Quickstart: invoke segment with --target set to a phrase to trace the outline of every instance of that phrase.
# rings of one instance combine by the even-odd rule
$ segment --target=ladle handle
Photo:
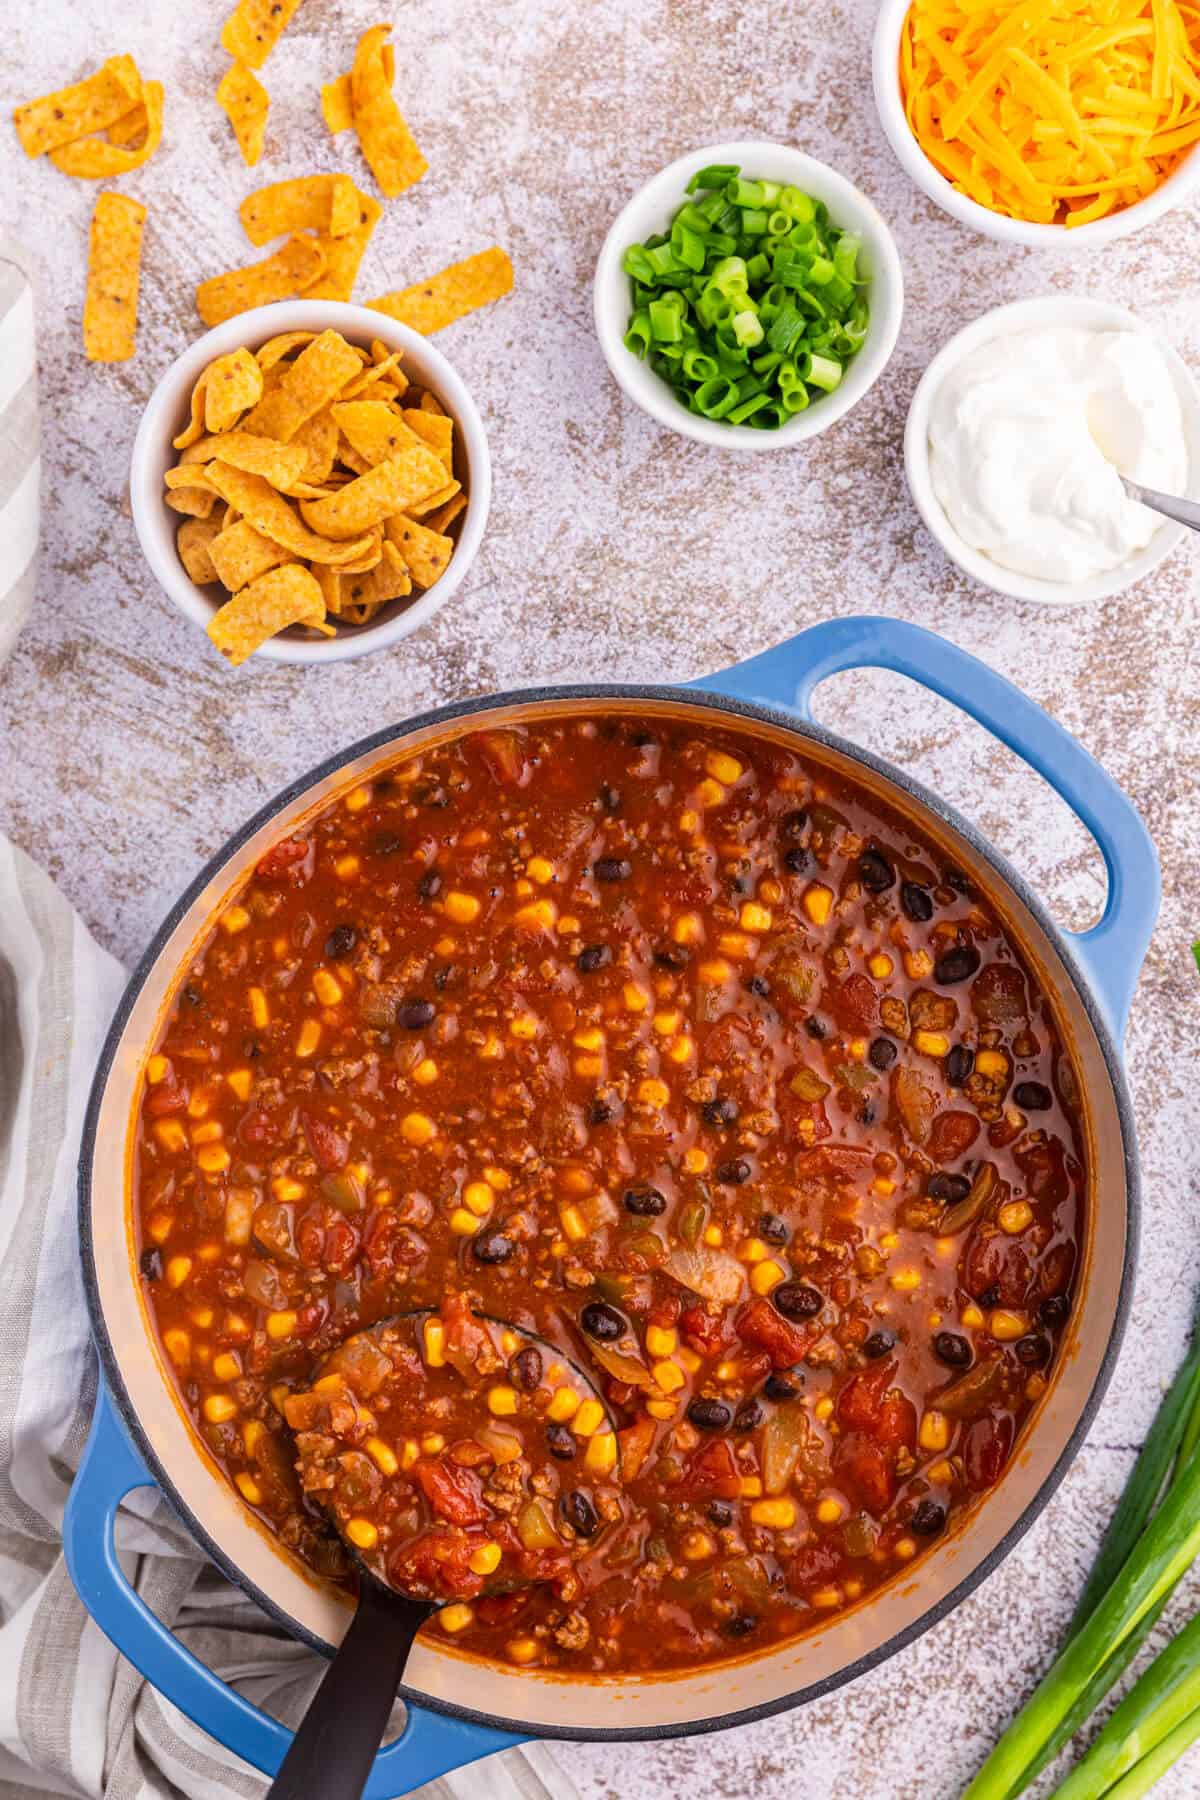
[[[373,1582],[363,1580],[356,1615],[319,1686],[266,1799],[275,1800],[360,1800],[387,1724],[411,1646],[419,1629],[435,1608],[394,1595]]]

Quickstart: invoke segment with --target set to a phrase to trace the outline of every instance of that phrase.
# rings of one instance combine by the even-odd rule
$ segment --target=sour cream
[[[1188,455],[1178,394],[1167,362],[1152,338],[1136,331],[1063,328],[1011,331],[985,343],[956,362],[933,397],[929,421],[930,472],[934,490],[952,525],[965,542],[1010,571],[1068,584],[1109,573],[1148,545],[1163,520],[1127,496],[1117,474],[1169,494],[1187,492]]]

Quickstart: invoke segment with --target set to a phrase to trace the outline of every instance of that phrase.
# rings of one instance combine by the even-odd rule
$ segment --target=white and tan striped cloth
[[[93,1625],[73,1590],[61,1552],[61,1524],[69,1488],[86,1436],[97,1379],[80,1276],[75,1218],[75,1169],[88,1090],[106,1028],[123,985],[123,971],[97,946],[52,881],[0,836],[0,1396],[0,1800],[55,1794],[121,1800],[256,1800],[266,1789],[262,1778],[207,1737],[145,1683]],[[148,1604],[204,1662],[286,1723],[298,1720],[324,1665],[311,1652],[275,1631],[263,1614],[209,1566],[166,1509],[142,1494],[122,1514],[117,1531],[124,1567]],[[20,266],[0,240],[0,662],[7,653],[31,600],[38,520],[32,304]],[[423,1789],[426,1800],[574,1800],[577,1792],[547,1748],[536,1744],[481,1763]]]

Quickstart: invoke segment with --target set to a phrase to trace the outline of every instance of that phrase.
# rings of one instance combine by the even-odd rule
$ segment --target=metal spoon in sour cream
[[[929,421],[930,472],[934,490],[953,527],[968,544],[1007,569],[1046,580],[1073,583],[1110,572],[1150,543],[1161,521],[1125,493],[1121,475],[1145,487],[1179,493],[1187,488],[1188,454],[1179,399],[1168,364],[1152,338],[1137,331],[1063,327],[1005,333],[967,354],[951,369],[934,396]]]

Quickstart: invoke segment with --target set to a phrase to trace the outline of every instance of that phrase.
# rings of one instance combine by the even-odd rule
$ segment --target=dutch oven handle
[[[153,1479],[127,1435],[105,1386],[101,1384],[84,1457],[69,1495],[64,1521],[64,1550],[71,1579],[95,1623],[152,1685],[218,1742],[268,1776],[274,1776],[292,1743],[292,1733],[235,1691],[196,1658],[149,1609],[122,1570],[113,1538],[119,1503],[135,1488],[153,1485]],[[514,1736],[409,1704],[403,1734],[376,1756],[362,1800],[396,1800],[441,1775],[523,1740]]]
[[[921,627],[883,616],[854,616],[817,625],[772,649],[692,685],[705,690],[783,708],[811,721],[810,701],[815,688],[830,675],[863,667],[877,667],[903,674],[959,707],[1012,749],[1046,779],[1093,835],[1107,867],[1108,893],[1102,918],[1087,932],[1065,934],[1118,1042],[1123,1036],[1129,1008],[1158,911],[1160,892],[1159,862],[1147,829],[1127,796],[1106,771],[1062,726],[1012,683],[972,655]]]

